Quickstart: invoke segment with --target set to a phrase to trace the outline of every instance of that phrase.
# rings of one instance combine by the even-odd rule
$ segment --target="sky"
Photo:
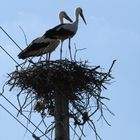
[[[25,48],[26,46],[23,34],[19,28],[19,24],[24,29],[29,43],[37,37],[42,35],[47,30],[53,27],[59,23],[58,14],[61,10],[66,11],[71,18],[74,19],[74,11],[76,7],[82,7],[87,24],[87,27],[80,18],[78,33],[72,38],[72,45],[76,44],[76,48],[85,48],[87,49],[78,53],[78,57],[84,60],[88,60],[90,65],[100,65],[106,72],[115,58],[117,60],[112,71],[112,74],[115,78],[110,85],[107,85],[107,90],[103,91],[103,94],[112,100],[106,103],[116,116],[111,116],[110,114],[106,114],[106,118],[111,123],[111,127],[104,122],[98,122],[98,131],[103,140],[125,140],[140,139],[139,131],[140,129],[140,108],[139,110],[140,102],[140,62],[139,64],[140,56],[140,0],[105,0],[92,0],[84,1],[86,0],[75,1],[73,0],[69,1],[63,0],[59,1],[53,0],[41,0],[37,1],[33,0],[28,1],[26,0],[22,1],[14,0],[11,1],[7,0],[0,0],[0,25],[14,38],[21,48]],[[25,132],[25,129],[0,107],[0,135],[1,139],[6,140],[14,139],[15,140],[32,139],[30,135],[24,136]],[[0,90],[7,78],[7,74],[15,70],[15,63],[0,49]],[[0,30],[0,43],[19,63],[22,62],[17,56],[20,51]],[[0,98],[0,103],[10,110],[15,114],[16,114],[4,99]],[[6,94],[9,99],[12,99],[15,95],[16,91],[10,92],[6,89]],[[52,59],[59,59],[59,47],[52,55]],[[92,131],[90,129],[85,140],[92,139],[94,135],[90,135]],[[64,46],[64,54],[66,54],[68,41],[65,41]],[[74,51],[74,46],[72,50]]]

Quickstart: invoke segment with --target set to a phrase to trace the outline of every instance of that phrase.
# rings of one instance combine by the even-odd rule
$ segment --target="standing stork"
[[[70,57],[72,61],[72,58],[71,49],[70,42],[72,37],[76,34],[78,27],[79,19],[79,15],[81,16],[85,24],[86,24],[86,21],[83,15],[83,10],[79,7],[77,8],[76,8],[75,12],[75,16],[76,18],[74,22],[73,23],[69,23],[61,24],[45,32],[47,33],[44,34],[45,38],[55,39],[59,39],[61,40],[60,59],[62,59],[62,49],[63,41],[67,39],[69,39],[69,47]]]
[[[60,41],[59,39],[55,39],[47,38],[47,37],[43,35],[42,37],[37,38],[30,43],[27,48],[26,48],[18,54],[18,57],[21,59],[25,59],[29,57],[38,56],[40,56],[46,53],[50,54],[48,56],[48,60],[50,60],[50,56],[53,51],[55,50],[58,45],[59,45]],[[60,23],[63,24],[64,22],[63,20],[64,18],[71,22],[72,22],[72,21],[68,15],[65,13],[67,12],[61,11],[59,14]]]

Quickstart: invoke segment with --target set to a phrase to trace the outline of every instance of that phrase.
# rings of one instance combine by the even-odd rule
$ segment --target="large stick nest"
[[[71,104],[74,109],[70,110],[71,117],[75,119],[75,123],[80,124],[78,125],[83,124],[86,120],[82,120],[83,122],[81,123],[81,120],[78,119],[77,118],[77,114],[78,116],[82,115],[81,118],[83,119],[83,114],[88,111],[91,106],[89,101],[92,97],[94,99],[95,103],[94,109],[92,113],[88,117],[92,116],[99,108],[101,109],[100,105],[104,105],[103,104],[101,100],[104,99],[108,99],[102,96],[101,95],[101,90],[105,88],[105,84],[110,83],[108,82],[112,79],[111,74],[111,70],[115,61],[114,60],[108,72],[101,72],[101,70],[100,66],[92,67],[87,65],[87,62],[77,62],[65,60],[59,60],[55,61],[45,62],[47,61],[41,61],[37,63],[31,63],[27,68],[23,65],[19,65],[15,71],[10,74],[8,83],[11,87],[11,91],[14,87],[19,87],[20,91],[18,95],[22,94],[33,95],[34,106],[34,110],[35,110],[41,113],[47,110],[48,114],[50,115],[54,115],[54,105],[55,107],[54,96],[56,94],[64,94],[64,96],[68,97],[69,100]],[[28,103],[26,97],[24,104],[21,109],[30,103]]]

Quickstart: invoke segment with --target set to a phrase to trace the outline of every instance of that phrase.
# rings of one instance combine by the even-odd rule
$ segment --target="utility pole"
[[[70,140],[69,137],[69,101],[67,96],[64,96],[66,95],[61,93],[57,92],[59,93],[55,93],[55,98],[54,96],[55,102],[55,140]]]

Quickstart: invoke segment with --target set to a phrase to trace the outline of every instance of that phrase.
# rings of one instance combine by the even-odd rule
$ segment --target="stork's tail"
[[[25,59],[29,57],[38,56],[40,56],[46,53],[50,53],[55,50],[58,45],[59,45],[60,41],[58,40],[52,40],[48,39],[43,42],[35,43],[33,42],[26,48],[18,54],[19,59]]]

